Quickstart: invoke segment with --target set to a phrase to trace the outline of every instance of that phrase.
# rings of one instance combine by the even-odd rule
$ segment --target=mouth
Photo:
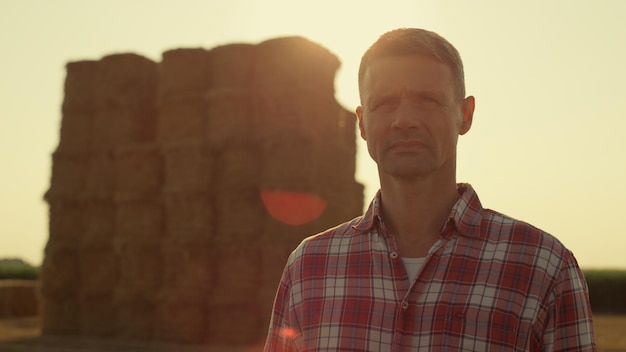
[[[402,140],[398,140],[394,141],[389,144],[389,150],[404,152],[414,152],[423,149],[425,146],[423,142],[419,140],[415,139],[406,139]]]

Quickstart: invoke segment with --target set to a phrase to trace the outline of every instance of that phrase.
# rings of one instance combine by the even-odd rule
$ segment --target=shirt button
[[[393,259],[397,259],[398,257],[398,253],[394,251],[395,252],[391,252],[390,255],[390,257]]]
[[[402,304],[402,308],[403,310],[407,310],[409,307],[409,303],[407,301],[403,301]]]

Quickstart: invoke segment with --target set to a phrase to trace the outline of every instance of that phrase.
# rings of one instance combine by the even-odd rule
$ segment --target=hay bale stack
[[[221,345],[254,345],[264,338],[278,281],[289,253],[304,238],[362,213],[362,186],[354,181],[356,153],[355,117],[335,101],[333,80],[340,61],[329,51],[301,37],[272,39],[258,44],[230,44],[209,49],[196,48],[167,50],[158,64],[135,54],[109,55],[98,61],[68,63],[60,144],[53,156],[52,184],[45,197],[50,206],[50,235],[43,267],[44,334],[77,334],[118,338]]]
[[[177,49],[164,52],[160,69],[161,78],[158,102],[159,128],[157,137],[163,158],[163,176],[162,193],[164,216],[162,245],[160,254],[162,261],[162,285],[152,296],[155,300],[153,339],[161,341],[199,343],[206,342],[206,315],[205,302],[209,292],[211,271],[210,260],[210,237],[213,231],[211,194],[213,158],[205,142],[205,132],[207,120],[205,93],[210,85],[210,53],[203,49]]]
[[[157,92],[158,74],[158,66],[155,62],[135,54],[117,54],[104,57],[98,63],[98,68],[95,81],[95,99],[94,103],[96,111],[94,117],[92,150],[106,152],[123,145],[139,143],[148,143],[154,141],[157,127],[155,118],[156,110],[155,101]]]
[[[39,282],[32,280],[9,280],[5,279],[0,281],[0,319],[24,317],[37,316],[40,312]]]
[[[61,123],[59,144],[57,151],[62,154],[80,154],[87,150],[91,147],[91,143],[93,131],[93,116],[95,112],[95,82],[98,65],[98,61],[80,61],[69,63],[66,65],[67,73],[64,89],[65,96],[62,106],[62,119]]]
[[[51,237],[45,249],[45,259],[41,269],[43,308],[42,330],[46,333],[63,334],[76,334],[79,330],[79,313],[78,298],[81,286],[80,277],[79,247],[74,240],[59,240]]]
[[[160,79],[159,85],[158,108],[159,122],[157,136],[157,141],[163,145],[185,142],[199,142],[203,140],[203,135],[206,124],[205,113],[206,105],[203,95],[209,84],[209,53],[203,49],[175,49],[163,53],[159,71]]]
[[[81,243],[79,254],[78,252],[80,289],[78,295],[78,333],[85,336],[95,336],[99,337],[112,336],[115,332],[115,310],[113,309],[114,287],[118,283],[120,267],[115,254],[115,250],[111,241],[100,240]]]
[[[156,97],[158,77],[157,64],[136,54],[118,54],[105,57],[98,61],[82,61],[68,64],[64,100],[62,109],[61,140],[53,156],[53,170],[50,188],[45,197],[50,206],[50,236],[42,269],[42,289],[44,304],[43,333],[82,334],[88,336],[110,336],[119,331],[115,323],[125,314],[116,307],[116,297],[124,295],[124,290],[151,278],[134,265],[130,271],[122,267],[129,262],[136,265],[134,241],[153,237],[152,244],[158,246],[162,231],[161,210],[162,159],[159,147],[155,144],[156,128]],[[150,296],[153,292],[143,292],[144,296]],[[128,279],[128,273],[137,276]],[[159,259],[160,253],[152,251]]]
[[[166,341],[192,343],[201,343],[206,341],[207,313],[208,292],[211,282],[212,273],[211,250],[204,239],[165,239],[163,249],[164,259],[163,266],[163,289],[159,291],[156,297],[158,306],[155,319],[155,338]]]

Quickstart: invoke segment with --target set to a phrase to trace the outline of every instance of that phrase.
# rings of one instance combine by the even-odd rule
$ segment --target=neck
[[[450,213],[451,209],[458,199],[457,187],[455,178],[448,179],[437,177],[432,177],[425,179],[415,180],[381,179],[381,189],[382,215],[389,232],[394,235],[401,254],[406,257],[424,257],[430,248],[438,238],[442,227]]]

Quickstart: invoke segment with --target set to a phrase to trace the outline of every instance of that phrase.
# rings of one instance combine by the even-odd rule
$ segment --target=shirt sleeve
[[[589,301],[587,284],[581,271],[572,253],[568,251],[554,286],[554,290],[551,295],[551,300],[548,310],[549,314],[543,338],[545,351],[597,351],[594,334],[591,309]]]
[[[268,333],[263,352],[288,352],[297,351],[296,342],[300,337],[300,333],[294,321],[295,317],[291,308],[291,281],[288,268],[288,265],[283,272],[274,302]]]

